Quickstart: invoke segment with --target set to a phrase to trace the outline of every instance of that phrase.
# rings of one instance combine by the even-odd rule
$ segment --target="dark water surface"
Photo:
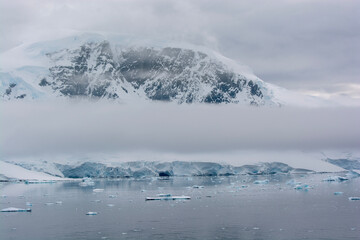
[[[256,177],[247,176],[227,177],[178,177],[167,180],[152,179],[140,180],[103,180],[95,181],[95,186],[81,187],[78,182],[62,182],[46,184],[0,183],[0,208],[13,207],[26,208],[26,202],[32,203],[32,213],[0,213],[0,239],[143,239],[275,239],[360,239],[360,201],[349,201],[349,197],[360,196],[360,177],[343,182],[321,182],[329,175],[318,174],[314,175],[295,175]],[[191,195],[191,201],[145,201],[145,197],[154,196],[160,193],[170,193],[174,195]],[[291,178],[313,188],[306,190],[295,190],[293,185],[286,184]],[[264,185],[254,184],[253,181],[266,179],[270,182]],[[87,211],[99,212],[97,216],[86,216]],[[104,192],[94,193],[93,188],[103,188]],[[202,189],[192,188],[193,185],[203,185]],[[334,195],[334,192],[343,191],[343,195]],[[62,204],[55,203],[62,200]]]

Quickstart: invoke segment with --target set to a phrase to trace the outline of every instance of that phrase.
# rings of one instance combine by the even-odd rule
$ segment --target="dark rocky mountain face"
[[[160,50],[156,50],[147,48],[133,49],[123,51],[121,54],[123,60],[120,64],[120,70],[126,80],[130,82],[136,88],[142,86],[148,98],[154,100],[171,101],[175,99],[180,103],[204,102],[213,103],[231,102],[236,101],[237,94],[245,88],[249,88],[250,94],[253,98],[262,98],[262,93],[258,86],[251,81],[247,81],[246,78],[231,71],[226,69],[222,64],[211,59],[205,54],[191,50],[186,50],[178,48],[164,48]],[[210,91],[204,94],[200,92],[207,87]]]
[[[49,53],[48,56],[56,65],[49,69],[50,73],[49,80],[43,79],[40,83],[41,85],[45,81],[51,86],[53,90],[58,91],[65,96],[84,96],[100,98],[117,98],[119,97],[114,90],[124,82],[124,78],[118,70],[119,66],[117,62],[114,61],[114,57],[109,44],[110,43],[104,42],[100,44],[95,44],[91,43],[81,46],[81,48],[72,51],[66,50],[54,53]],[[69,60],[69,64],[64,65],[58,64],[65,59]]]
[[[107,41],[87,42],[76,49],[63,49],[59,51],[45,53],[50,65],[47,73],[38,79],[38,87],[57,96],[72,97],[82,97],[98,99],[130,99],[134,97],[158,101],[166,101],[180,103],[240,103],[259,105],[267,104],[263,97],[267,95],[267,89],[258,84],[260,80],[251,80],[233,71],[222,62],[204,53],[194,50],[171,47],[160,48],[140,47],[128,47],[128,48],[113,46]],[[9,87],[6,93],[9,98],[13,87]]]

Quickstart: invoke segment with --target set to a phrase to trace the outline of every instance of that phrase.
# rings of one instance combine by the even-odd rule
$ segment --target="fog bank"
[[[76,154],[147,151],[180,154],[210,153],[245,150],[253,150],[257,151],[266,150],[303,150],[308,151],[326,149],[358,149],[360,145],[360,129],[358,124],[360,119],[360,108],[273,108],[245,107],[237,105],[185,105],[163,104],[123,105],[108,103],[40,103],[2,102],[0,106],[1,141],[0,143],[1,157],[28,156],[46,154]]]

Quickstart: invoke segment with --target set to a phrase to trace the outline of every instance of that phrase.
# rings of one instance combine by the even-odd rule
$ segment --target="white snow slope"
[[[28,170],[22,167],[2,161],[0,161],[0,179],[5,180],[12,180],[10,179],[17,180],[64,180],[64,178],[57,177],[47,174],[43,172],[39,172]]]

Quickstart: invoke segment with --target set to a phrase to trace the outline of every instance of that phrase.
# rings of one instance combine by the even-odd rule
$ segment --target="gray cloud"
[[[103,152],[128,152],[147,151],[184,154],[205,153],[214,153],[245,150],[310,150],[333,149],[357,149],[360,145],[360,131],[358,124],[360,117],[360,108],[318,108],[314,109],[298,108],[266,108],[244,107],[237,105],[185,105],[161,104],[123,105],[104,103],[36,103],[7,102],[2,104],[0,121],[2,127],[0,148],[3,157],[27,156],[45,154],[77,154]]]
[[[160,37],[206,45],[218,50],[227,56],[252,67],[257,75],[266,81],[271,82],[290,89],[334,92],[338,91],[337,84],[359,84],[360,46],[360,2],[355,0],[345,1],[330,0],[304,1],[293,1],[283,0],[270,2],[265,0],[251,1],[237,1],[233,0],[217,1],[200,0],[196,1],[188,0],[183,1],[167,0],[124,0],[120,1],[110,0],[105,1],[95,0],[82,1],[16,0],[12,1],[0,0],[0,33],[2,37],[1,51],[25,42],[57,37],[76,31],[103,32],[111,32],[134,35],[145,38]],[[348,96],[358,96],[358,93]]]

